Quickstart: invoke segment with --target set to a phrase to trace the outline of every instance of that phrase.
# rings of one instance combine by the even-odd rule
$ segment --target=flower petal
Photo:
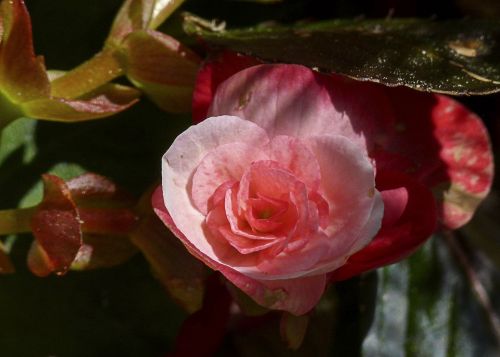
[[[456,101],[447,96],[417,92],[409,89],[381,87],[391,102],[394,114],[395,122],[390,126],[380,126],[379,137],[384,130],[384,141],[379,142],[378,152],[374,155],[378,168],[382,169],[402,171],[410,174],[431,189],[435,194],[442,223],[449,228],[458,228],[468,222],[478,205],[490,190],[493,176],[493,158],[487,131],[480,118]]]
[[[330,274],[330,280],[343,280],[366,271],[382,266],[393,263],[405,258],[413,252],[430,237],[436,226],[437,215],[435,202],[432,193],[427,188],[411,177],[405,174],[396,172],[379,171],[377,175],[377,186],[390,210],[399,210],[399,207],[405,206],[403,214],[391,212],[392,220],[385,220],[381,230],[369,245],[350,257],[344,265]],[[404,188],[408,195],[400,193],[399,188]],[[398,200],[404,202],[389,202]],[[401,217],[396,218],[397,214]]]
[[[311,149],[318,161],[321,171],[321,194],[328,202],[330,210],[330,226],[324,230],[330,238],[330,250],[325,253],[325,259],[332,260],[353,253],[353,249],[360,249],[374,237],[379,228],[383,210],[383,205],[377,205],[378,195],[375,187],[374,168],[366,154],[359,150],[357,146],[348,139],[341,136],[325,136],[313,136],[309,141]]]
[[[308,312],[316,306],[324,292],[326,283],[326,275],[324,274],[301,278],[281,280],[254,280],[234,271],[225,269],[220,272],[235,285],[247,294],[259,304],[268,308],[287,311],[295,315],[302,315]]]
[[[195,246],[211,259],[220,262],[213,246],[208,242],[203,229],[204,215],[194,207],[190,195],[190,189],[193,173],[207,153],[222,145],[234,142],[240,142],[244,137],[246,143],[257,148],[268,143],[268,138],[266,134],[261,128],[254,124],[236,117],[224,116],[226,117],[211,118],[197,125],[193,126],[177,137],[173,144],[163,157],[162,168],[162,184],[166,207],[172,216],[172,220],[181,232],[190,239]]]
[[[239,55],[225,50],[222,54],[211,59],[199,70],[195,85],[192,104],[193,120],[195,123],[199,123],[208,117],[208,111],[214,95],[219,84],[236,73],[244,69],[262,63],[251,57]]]
[[[257,147],[238,142],[222,145],[207,154],[196,169],[192,181],[191,197],[196,208],[205,215],[207,213],[209,198],[213,195],[219,186],[228,181],[239,181],[247,168],[253,161],[267,159],[267,155]]]
[[[270,158],[279,163],[281,168],[287,169],[293,173],[296,178],[306,184],[309,191],[317,191],[320,181],[320,169],[317,161],[314,155],[300,139],[292,137],[279,135],[273,138],[269,146]]]
[[[152,204],[155,212],[163,222],[183,243],[190,252],[193,255],[213,269],[221,272],[225,277],[251,297],[258,303],[266,307],[273,309],[284,310],[296,315],[304,314],[311,310],[317,303],[325,290],[326,278],[325,274],[303,278],[282,280],[275,280],[261,281],[250,278],[212,259],[194,245],[182,232],[176,225],[164,203],[162,188],[158,187],[152,197]]]
[[[270,137],[285,135],[303,138],[313,135],[329,133],[344,135],[361,142],[362,140],[354,131],[347,116],[332,103],[332,97],[324,76],[320,76],[305,67],[294,65],[258,65],[239,72],[223,83],[218,88],[209,111],[210,116],[223,114],[230,115],[235,115],[255,123],[264,129]]]

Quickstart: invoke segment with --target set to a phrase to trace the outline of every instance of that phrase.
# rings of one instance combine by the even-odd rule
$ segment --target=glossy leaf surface
[[[356,79],[377,82],[392,86],[404,85],[419,90],[453,94],[486,94],[500,91],[500,27],[498,22],[491,22],[468,20],[441,22],[420,19],[362,20],[340,20],[285,27],[274,26],[231,30],[224,30],[223,27],[188,14],[185,18],[185,28],[188,33],[199,37],[212,46],[224,48],[272,62],[301,64],[328,73],[339,73]]]

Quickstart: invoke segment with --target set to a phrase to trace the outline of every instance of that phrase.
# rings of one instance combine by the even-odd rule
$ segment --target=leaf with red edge
[[[47,98],[30,101],[22,104],[22,110],[28,116],[39,119],[43,119],[55,121],[82,121],[102,118],[116,114],[127,109],[137,102],[136,92],[130,91],[124,92],[120,90],[117,92],[115,87],[111,86],[105,88],[103,92],[98,94],[91,98],[79,100],[71,100],[60,98]]]
[[[344,280],[367,271],[402,260],[419,248],[431,235],[435,231],[437,215],[435,202],[432,193],[424,186],[406,174],[397,172],[379,171],[376,178],[376,187],[381,192],[384,202],[385,211],[381,229],[372,241],[364,248],[350,257],[344,265],[332,272],[329,276],[332,281]]]
[[[200,60],[195,53],[170,36],[151,30],[145,31],[136,31],[130,34],[123,43],[122,50],[126,60],[127,76],[138,88],[142,90],[161,108],[170,112],[186,112],[190,110],[193,89]]]
[[[83,242],[71,266],[71,270],[84,270],[111,267],[123,263],[132,257],[137,251],[136,247],[131,243],[127,235],[137,227],[138,217],[133,209],[135,202],[129,194],[121,189],[112,181],[102,176],[92,173],[85,173],[66,182],[73,200],[77,206],[82,229],[84,231]]]
[[[111,208],[116,207],[120,207],[124,208],[133,206],[135,201],[128,193],[117,186],[114,182],[107,178],[94,173],[86,173],[71,179],[66,183],[71,192],[72,198],[79,208],[104,207]]]
[[[46,255],[47,264],[50,270],[59,273],[63,273],[68,270],[82,244],[82,234],[80,221],[77,209],[72,199],[69,189],[62,179],[52,175],[43,175],[42,177],[44,184],[44,197],[42,202],[38,206],[32,218],[31,227],[40,249],[34,250],[42,250]],[[34,268],[33,273],[41,272]]]
[[[0,9],[3,22],[3,28],[2,41],[0,47],[0,89],[11,101],[16,103],[43,98],[50,95],[50,87],[44,64],[43,58],[35,56],[33,45],[32,36],[31,20],[23,0],[11,0],[9,1],[2,1]]]

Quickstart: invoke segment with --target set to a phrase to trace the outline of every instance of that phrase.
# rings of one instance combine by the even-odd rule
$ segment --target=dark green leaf
[[[440,22],[422,19],[350,20],[336,20],[289,27],[279,26],[229,30],[188,14],[185,18],[185,29],[189,34],[196,35],[215,47],[225,48],[248,55],[257,57],[265,61],[301,64],[325,72],[342,74],[361,80],[377,82],[392,86],[404,85],[419,90],[453,94],[486,94],[500,91],[500,23],[491,21],[467,20]]]
[[[362,347],[364,356],[452,356],[456,357],[495,356],[498,350],[492,331],[486,318],[486,313],[478,303],[460,268],[441,237],[436,236],[409,259],[395,265],[387,267],[378,271],[378,288],[375,317],[374,321]],[[482,273],[490,280],[489,289],[490,294],[498,293],[498,272],[490,269]]]

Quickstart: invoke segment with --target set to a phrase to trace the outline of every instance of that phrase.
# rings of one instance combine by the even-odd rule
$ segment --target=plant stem
[[[30,208],[12,209],[4,210],[0,210],[0,236],[4,235],[22,233],[30,232],[31,230],[30,226],[31,218],[36,208],[35,206]]]
[[[61,76],[55,79],[51,83],[51,96],[69,99],[74,99],[90,92],[109,82],[115,78],[120,76],[124,73],[124,69],[117,56],[115,50],[111,49],[104,49],[93,57],[80,65]]]

